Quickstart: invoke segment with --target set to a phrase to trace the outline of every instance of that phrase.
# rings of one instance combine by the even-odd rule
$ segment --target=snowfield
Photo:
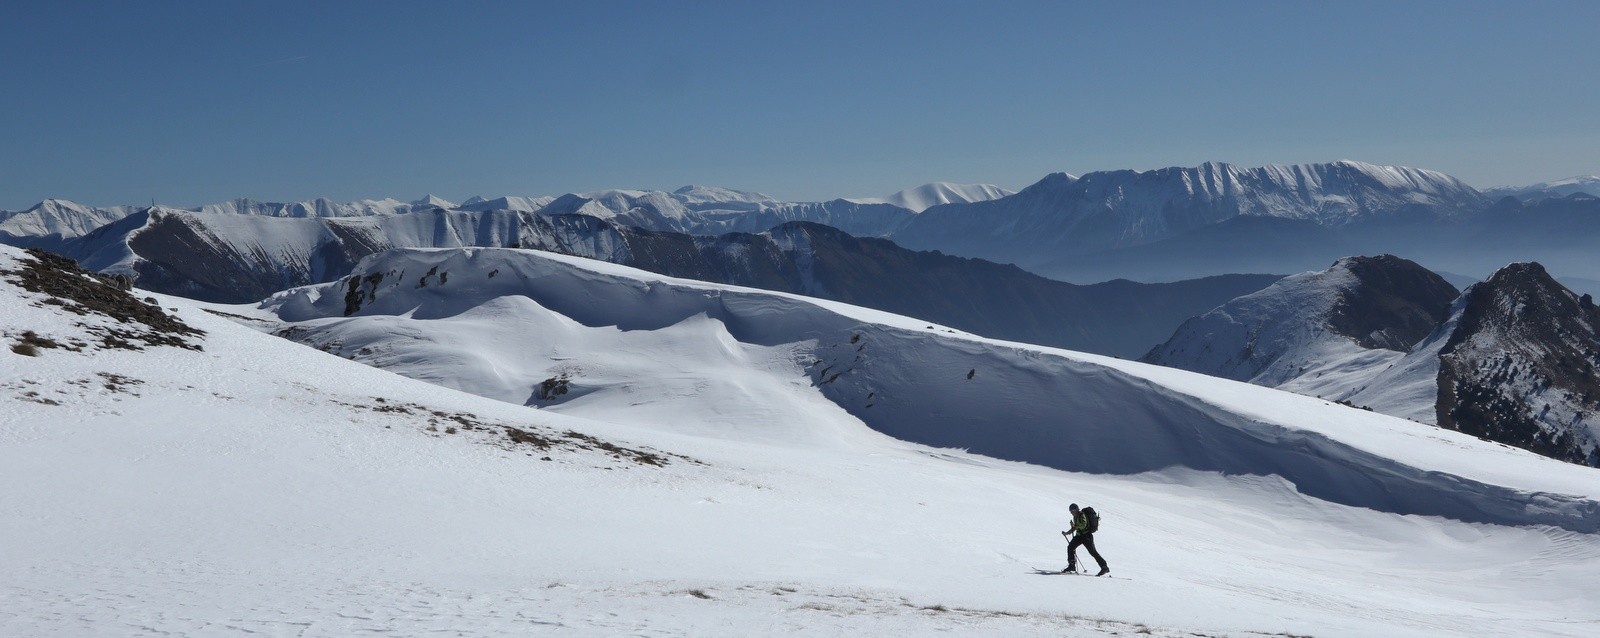
[[[514,249],[396,250],[369,258],[356,272],[381,278],[290,290],[259,306],[217,307],[169,297],[152,297],[202,334],[188,339],[203,351],[163,345],[131,350],[99,345],[116,319],[70,312],[0,273],[0,485],[0,634],[21,636],[437,633],[445,635],[1036,635],[1277,636],[1593,635],[1600,623],[1599,473],[1498,445],[1279,391],[1123,361],[973,337],[917,320],[800,297],[678,280],[602,263]],[[1104,519],[1096,541],[1118,579],[1035,574],[1063,567],[1067,503],[1093,505]],[[27,256],[0,246],[0,272],[18,273]],[[271,337],[267,330],[372,366]]]

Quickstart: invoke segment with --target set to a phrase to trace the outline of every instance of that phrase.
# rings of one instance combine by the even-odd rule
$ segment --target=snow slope
[[[1282,393],[1148,366],[969,338],[899,317],[792,297],[675,281],[583,260],[508,250],[399,251],[369,265],[407,263],[403,287],[382,290],[354,319],[316,319],[329,324],[410,317],[414,336],[486,337],[456,371],[487,376],[482,358],[500,349],[554,349],[573,366],[606,352],[596,374],[576,376],[567,410],[527,408],[414,381],[251,331],[177,297],[157,300],[204,333],[201,352],[170,347],[73,353],[50,348],[31,358],[0,348],[0,432],[0,479],[8,488],[0,516],[0,634],[28,636],[400,633],[616,635],[906,634],[1240,636],[1588,635],[1597,620],[1600,537],[1541,525],[1511,527],[1345,506],[1307,497],[1279,476],[1232,474],[1173,467],[1132,474],[1069,472],[903,442],[876,433],[817,390],[796,347],[863,351],[892,362],[897,341],[951,357],[992,356],[998,366],[927,389],[924,398],[1000,374],[999,364],[1050,366],[1073,380],[1121,389],[1096,399],[1130,412],[1163,410],[1164,396],[1187,392],[1199,432],[1224,410],[1268,426],[1294,420],[1304,449],[1321,449],[1311,433],[1379,450],[1461,485],[1464,499],[1477,500],[1470,478],[1524,492],[1557,509],[1600,494],[1593,471]],[[12,344],[26,331],[66,342],[114,319],[66,313],[0,275],[0,333]],[[1061,566],[1063,510],[1067,501],[1092,504],[1106,517],[1098,543],[1121,580],[1040,576],[1032,570]],[[341,290],[319,287],[293,291],[273,301],[282,315],[344,304]],[[665,460],[660,466],[621,459],[569,432]],[[488,339],[509,319],[540,329],[503,344]],[[566,442],[547,450],[517,442],[504,428]],[[983,410],[1002,428],[1007,397],[992,395]],[[0,247],[0,272],[18,269],[18,251]],[[538,296],[493,294],[496,281]],[[1132,427],[1118,446],[1151,443]],[[421,264],[444,264],[420,289]],[[502,269],[495,277],[463,267],[475,263]],[[810,330],[817,341],[774,342]],[[700,369],[701,386],[675,374]],[[1071,401],[1045,406],[1070,415]]]

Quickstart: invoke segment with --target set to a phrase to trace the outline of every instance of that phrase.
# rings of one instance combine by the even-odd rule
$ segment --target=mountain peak
[[[448,210],[457,207],[454,203],[429,193],[422,198],[411,202],[411,206],[422,208],[440,208]],[[322,201],[319,197],[318,201]]]
[[[1600,413],[1600,373],[1594,353],[1600,352],[1600,313],[1591,300],[1579,297],[1554,280],[1540,263],[1512,263],[1469,289],[1456,306],[1455,327],[1440,354],[1438,424],[1572,462],[1600,466],[1600,420],[1593,416]]]
[[[866,198],[850,198],[845,201],[861,204],[889,204],[920,213],[933,206],[952,203],[969,203],[998,199],[1015,193],[990,184],[959,184],[941,181],[926,184],[894,193],[884,197]]]
[[[686,185],[672,192],[673,197],[686,204],[750,203],[757,204],[774,204],[778,201],[771,196],[763,193],[730,189],[721,187],[698,185]]]

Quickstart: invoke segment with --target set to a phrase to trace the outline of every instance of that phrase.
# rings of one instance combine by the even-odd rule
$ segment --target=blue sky
[[[878,195],[936,180],[1023,187],[1048,173],[1190,165],[1210,160],[1249,165],[1354,159],[1443,170],[1481,187],[1600,173],[1600,128],[1597,124],[1600,3],[1357,2],[502,2],[92,2],[4,0],[0,29],[0,209],[21,209],[50,196],[99,205],[146,202],[191,205],[240,197],[268,200],[447,197],[556,194],[605,188],[674,188],[691,182],[754,190],[793,200]]]

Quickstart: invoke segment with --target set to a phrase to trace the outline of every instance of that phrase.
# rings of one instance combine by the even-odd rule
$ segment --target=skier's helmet
[[[1075,503],[1071,504],[1070,503],[1069,510],[1070,510],[1075,512],[1079,510],[1079,506]]]

